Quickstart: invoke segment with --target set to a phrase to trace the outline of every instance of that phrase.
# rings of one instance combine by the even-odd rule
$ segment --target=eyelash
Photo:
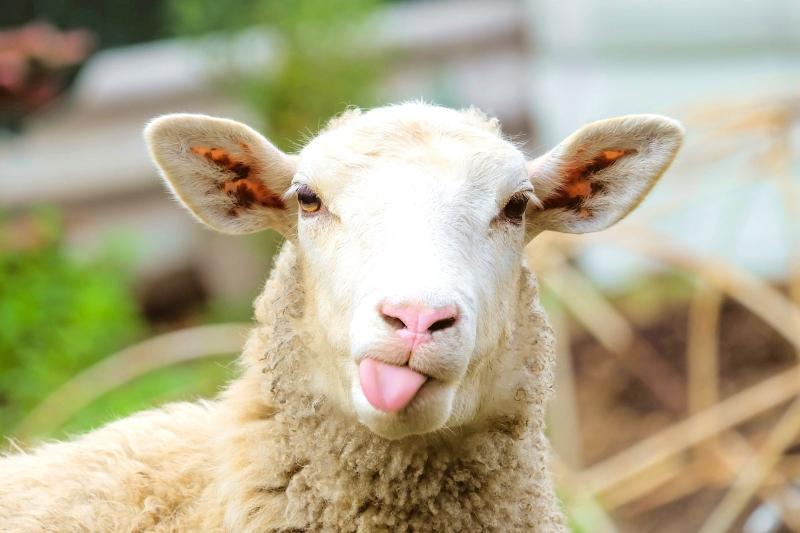
[[[301,213],[304,216],[312,216],[320,211],[323,207],[323,203],[319,197],[311,188],[306,185],[300,185],[297,189],[296,194]]]
[[[501,217],[510,223],[518,225],[522,222],[524,214],[530,199],[527,192],[518,192],[511,197],[505,205],[501,212]]]

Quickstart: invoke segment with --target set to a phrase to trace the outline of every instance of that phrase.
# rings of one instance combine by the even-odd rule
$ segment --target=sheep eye
[[[521,223],[523,215],[526,209],[528,201],[528,197],[522,193],[513,195],[511,198],[503,209],[502,213],[505,218],[511,222],[517,224]]]
[[[314,213],[320,210],[322,206],[321,200],[317,194],[313,192],[310,188],[303,186],[298,191],[297,195],[298,203],[302,211],[306,213]]]

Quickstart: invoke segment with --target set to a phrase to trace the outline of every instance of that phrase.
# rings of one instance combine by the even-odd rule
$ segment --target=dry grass
[[[530,260],[538,266],[540,278],[571,317],[661,401],[665,411],[685,406],[681,420],[612,456],[562,478],[565,490],[577,500],[598,499],[613,518],[614,510],[625,505],[641,514],[707,489],[725,493],[718,505],[705,511],[704,533],[731,531],[755,497],[768,498],[783,491],[800,471],[790,467],[785,450],[796,443],[800,426],[800,365],[772,376],[722,400],[720,391],[719,336],[720,309],[725,297],[739,302],[793,345],[800,356],[800,243],[797,238],[800,225],[800,185],[791,170],[798,164],[791,142],[792,129],[800,125],[800,94],[760,101],[728,102],[681,113],[689,131],[702,131],[701,139],[688,145],[680,163],[666,179],[682,180],[686,187],[673,187],[681,193],[638,214],[637,225],[627,221],[612,230],[589,238],[551,235],[530,247]],[[699,185],[705,170],[722,161],[745,154],[749,159],[735,179],[726,181],[714,194],[732,194],[753,180],[770,180],[778,188],[786,217],[794,235],[786,285],[790,289],[788,298],[764,280],[720,258],[696,252],[651,229],[647,223],[671,213],[688,202],[704,201]],[[594,242],[625,248],[693,278],[697,289],[689,305],[685,376],[664,370],[663,355],[639,348],[636,366],[625,355],[640,338],[633,323],[611,304],[569,261]],[[794,400],[766,435],[747,435],[740,428],[745,422],[769,418],[771,411]],[[786,528],[796,531],[798,516],[783,516]],[[572,438],[580,441],[579,426]],[[560,424],[561,417],[553,417],[553,424]]]
[[[141,376],[159,369],[187,361],[240,351],[251,324],[218,324],[188,328],[156,336],[107,357],[75,376],[50,395],[22,420],[12,432],[15,438],[24,440],[36,435],[47,434],[67,421],[80,410],[105,394]]]

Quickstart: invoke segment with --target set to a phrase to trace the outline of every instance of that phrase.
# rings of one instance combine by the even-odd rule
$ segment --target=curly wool
[[[215,402],[171,405],[116,422],[70,443],[48,444],[28,455],[10,456],[0,461],[0,531],[358,531],[563,531],[564,523],[548,471],[549,449],[544,433],[544,407],[553,387],[553,335],[539,306],[534,276],[524,268],[517,317],[502,349],[525,368],[525,380],[513,394],[520,407],[511,414],[494,417],[476,427],[443,429],[437,433],[391,441],[377,436],[311,390],[312,369],[305,365],[307,351],[294,323],[301,315],[304,296],[293,245],[286,243],[263,293],[256,302],[257,324],[240,359],[244,371]]]

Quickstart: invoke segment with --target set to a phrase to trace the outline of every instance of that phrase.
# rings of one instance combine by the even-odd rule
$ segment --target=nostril
[[[456,306],[429,307],[412,304],[385,304],[381,305],[380,313],[385,323],[397,331],[406,330],[412,334],[431,333],[449,328],[456,324],[458,317]]]
[[[441,330],[446,329],[454,325],[456,321],[456,317],[449,317],[451,318],[442,319],[435,322],[428,327],[428,332],[433,332]]]
[[[396,317],[383,313],[382,312],[382,317],[385,323],[386,323],[392,328],[397,330],[401,330],[406,328],[406,324],[400,319]]]

